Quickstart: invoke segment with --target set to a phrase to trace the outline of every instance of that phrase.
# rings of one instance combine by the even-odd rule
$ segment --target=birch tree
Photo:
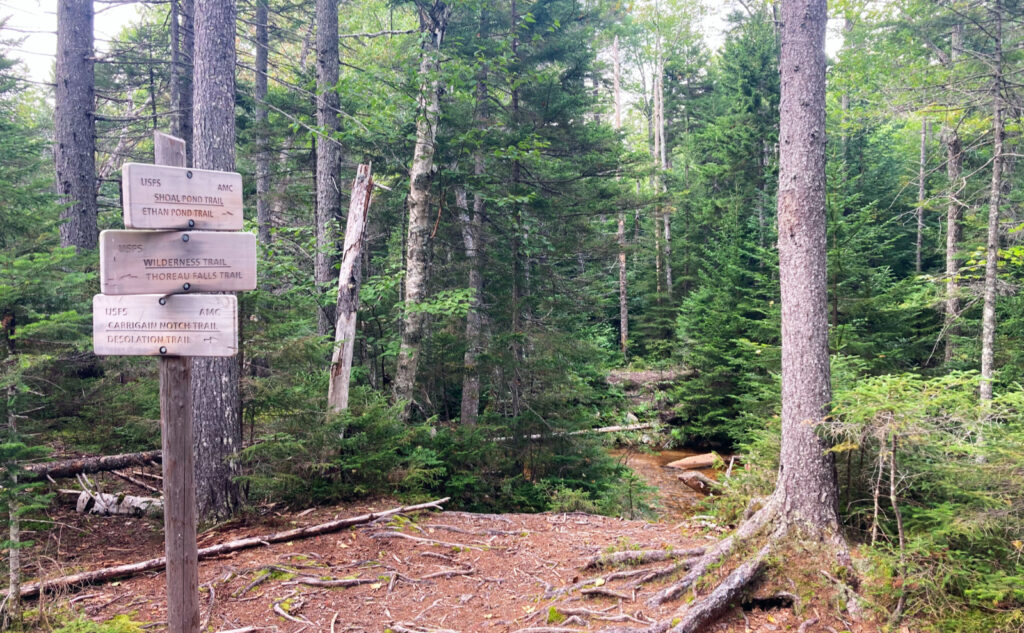
[[[407,198],[408,224],[405,253],[404,308],[401,339],[394,388],[396,398],[405,402],[404,417],[411,417],[418,360],[427,316],[418,305],[426,298],[427,266],[430,225],[430,188],[434,170],[435,141],[440,113],[441,69],[440,52],[450,14],[450,8],[441,0],[430,2],[417,2],[420,30],[423,36],[422,53],[419,69],[419,114],[417,118],[415,147],[410,174],[410,190]]]

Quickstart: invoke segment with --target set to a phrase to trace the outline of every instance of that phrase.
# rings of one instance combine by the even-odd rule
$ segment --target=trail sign
[[[162,295],[156,294],[113,296],[100,294],[93,297],[93,326],[94,352],[98,355],[186,356],[235,356],[237,349],[237,298],[232,295]]]
[[[152,293],[169,294],[187,292],[242,291],[256,289],[256,235],[249,233],[233,233],[209,231],[150,231],[108,230],[100,234],[101,292],[108,295],[122,295]]]
[[[240,231],[243,226],[242,178],[238,173],[134,163],[127,163],[122,166],[124,220],[127,228],[144,229],[199,229],[229,231]]]

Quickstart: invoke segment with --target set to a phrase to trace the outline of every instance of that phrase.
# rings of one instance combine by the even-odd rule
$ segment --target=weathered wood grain
[[[95,295],[93,301],[93,326],[94,352],[98,355],[201,356],[234,356],[237,350],[237,298],[232,295],[169,295],[148,294],[116,296]]]
[[[256,235],[249,233],[234,233],[210,231],[165,231],[109,230],[102,232],[100,238],[101,290],[105,295],[160,294],[253,290],[257,286]]]
[[[124,220],[126,227],[140,229],[197,229],[231,231],[240,231],[243,226],[242,178],[239,173],[135,163],[127,163],[122,166],[122,177]]]

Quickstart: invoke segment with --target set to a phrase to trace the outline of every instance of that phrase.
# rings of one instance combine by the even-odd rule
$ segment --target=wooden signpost
[[[167,626],[169,633],[198,633],[200,625],[190,356],[233,356],[237,351],[237,299],[230,295],[203,295],[190,293],[255,289],[256,282],[255,235],[240,233],[214,233],[210,231],[239,231],[242,227],[242,180],[238,173],[185,169],[185,141],[155,131],[154,140],[157,165],[125,164],[122,170],[125,224],[128,228],[160,230],[136,231],[105,231],[101,237],[101,294],[94,297],[94,350],[97,355],[160,355],[160,401],[162,428],[167,605]]]

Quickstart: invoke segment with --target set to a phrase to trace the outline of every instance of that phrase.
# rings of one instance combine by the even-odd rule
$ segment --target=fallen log
[[[106,516],[115,515],[140,516],[150,516],[157,517],[162,516],[163,508],[162,500],[148,497],[142,497],[124,494],[94,493],[87,491],[69,490],[63,489],[58,492],[65,496],[74,496],[76,500],[76,511],[81,514],[89,513]]]
[[[716,460],[720,459],[716,453],[705,453],[684,458],[666,464],[666,467],[686,470],[691,469],[709,468],[713,466]]]
[[[651,429],[656,428],[658,425],[654,423],[644,423],[640,424],[608,426],[590,429],[585,429],[569,432],[559,432],[547,434],[534,434],[523,436],[511,437],[501,437],[493,438],[493,441],[527,440],[534,441],[561,437],[565,437],[589,434],[600,434]]]
[[[447,497],[439,500],[341,519],[315,525],[253,537],[244,538],[199,549],[197,558],[202,559],[263,545],[312,537],[337,531],[347,527],[371,522],[387,516],[427,509],[440,509],[441,504],[445,503],[451,499]],[[102,582],[127,577],[144,572],[162,569],[166,564],[166,557],[160,557],[145,561],[74,574],[23,585],[21,591],[21,598],[37,597],[42,592]]]
[[[25,480],[32,481],[49,478],[66,478],[73,477],[78,474],[86,474],[116,470],[137,466],[145,466],[152,462],[160,462],[162,458],[162,452],[157,450],[143,452],[93,457],[85,457],[59,461],[25,465],[24,470],[28,472]]]
[[[688,471],[678,476],[678,479],[686,485],[700,494],[707,496],[712,495],[719,491],[722,484],[708,477],[697,471]]]

